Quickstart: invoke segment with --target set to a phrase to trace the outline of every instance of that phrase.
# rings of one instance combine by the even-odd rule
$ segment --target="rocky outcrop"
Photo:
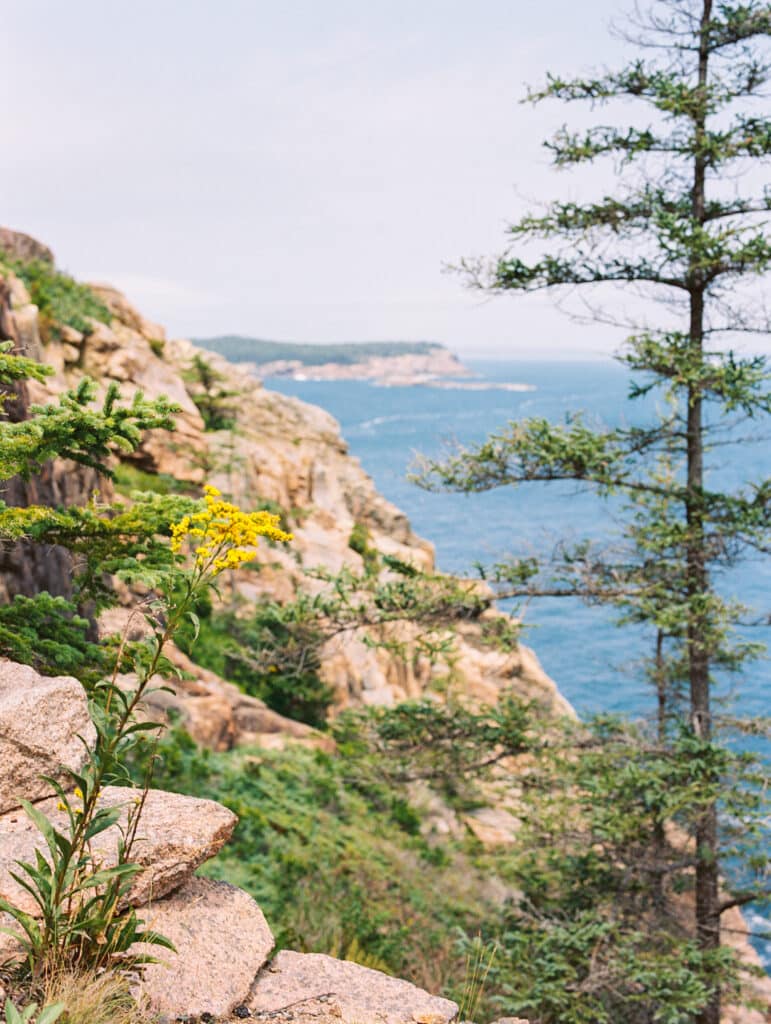
[[[37,312],[20,280],[8,273],[6,319],[13,322],[18,345],[45,360],[56,371],[45,385],[34,384],[27,399],[45,402],[89,373],[102,390],[115,381],[126,399],[140,389],[150,398],[164,395],[179,405],[175,432],[151,431],[131,460],[143,468],[192,485],[207,479],[245,508],[266,500],[281,506],[289,517],[295,540],[289,548],[263,546],[258,556],[260,572],[243,570],[230,579],[229,596],[247,605],[263,596],[283,603],[301,590],[320,586],[304,572],[319,567],[334,573],[346,568],[362,572],[363,557],[350,547],[351,534],[357,524],[366,528],[372,548],[423,569],[433,569],[433,546],[415,535],[403,513],[379,494],[357,459],[350,457],[335,420],[322,410],[268,390],[247,371],[184,341],[166,339],[163,328],[141,316],[119,292],[107,285],[91,286],[113,316],[109,325],[92,320],[87,335],[67,327],[41,335],[37,328]],[[368,645],[362,631],[345,631],[322,651],[322,678],[332,689],[338,709],[353,704],[388,704],[420,695],[442,681],[446,671],[416,654],[401,658]],[[467,677],[468,692],[479,699],[494,700],[502,690],[512,689],[561,713],[568,710],[552,683],[525,647],[505,657],[482,644],[480,624],[466,623],[457,633],[456,671]],[[232,691],[224,695],[219,681],[208,679],[192,700],[191,686],[183,696],[191,729],[218,749],[231,745],[234,730],[243,735],[277,737],[279,723],[253,702],[234,703]],[[69,597],[72,569],[68,554],[31,547],[0,553],[0,600],[42,589]],[[10,505],[83,503],[99,484],[94,473],[54,463],[31,482],[12,481],[3,497]],[[234,431],[207,431],[185,381],[195,355],[201,353],[222,376],[222,389],[233,395]],[[404,622],[388,638],[409,645],[418,631]],[[110,499],[111,489],[102,485],[102,497]]]
[[[76,679],[68,677],[43,677],[28,666],[0,660],[0,813],[20,806],[20,799],[37,800],[50,793],[50,784],[40,777],[49,776],[63,781],[66,777],[65,769],[78,770],[85,761],[85,743],[91,744],[95,738],[95,731],[89,716],[86,698],[81,685]]]
[[[135,996],[154,1019],[242,1019],[247,1016],[298,1021],[311,1019],[313,1006],[322,1005],[324,1012],[354,1024],[447,1024],[456,1018],[457,1007],[412,985],[357,965],[325,956],[282,951],[270,965],[265,966],[275,944],[270,928],[254,899],[232,885],[193,876],[194,869],[217,853],[235,829],[236,816],[217,803],[157,790],[146,793],[130,788],[105,787],[100,796],[100,807],[121,807],[120,821],[91,840],[90,852],[102,869],[115,864],[117,844],[125,829],[128,811],[141,814],[131,857],[143,869],[133,879],[127,902],[136,907],[145,926],[161,934],[175,946],[174,951],[139,943],[132,951],[138,956],[149,954],[157,959],[136,978]],[[64,702],[80,709],[59,722],[51,763],[71,752],[80,734],[91,737],[80,718],[86,701],[75,680],[44,680],[26,667],[7,662],[0,667],[0,728],[12,713],[16,718],[15,731],[3,753],[14,758],[13,736],[29,736],[40,724],[40,703],[58,692]],[[46,854],[46,840],[23,810],[0,812],[0,897],[35,918],[41,911],[31,894],[14,878],[20,861],[35,862],[36,851]],[[35,808],[66,834],[66,816],[54,796],[40,801],[40,782],[24,767],[16,780],[20,797],[35,801]],[[0,931],[0,964],[24,955],[15,937]],[[0,913],[0,928],[14,928],[10,915]],[[27,756],[22,742],[19,757]]]
[[[291,515],[294,540],[290,550],[270,548],[260,560],[273,567],[264,580],[241,580],[245,598],[274,587],[277,572],[292,582],[298,575],[298,563],[307,568],[322,566],[334,572],[346,566],[362,569],[362,557],[349,547],[350,533],[357,521],[367,527],[375,547],[427,569],[433,565],[433,545],[415,536],[405,515],[379,493],[356,459],[349,455],[335,419],[321,409],[271,391],[241,369],[184,341],[171,341],[164,354],[180,374],[199,352],[223,375],[223,389],[236,393],[234,432],[210,432],[205,439],[209,452],[209,476],[212,482],[244,507],[258,499],[274,502]]]
[[[167,951],[148,946],[136,949],[159,958],[159,963],[149,965],[144,971],[141,986],[143,1000],[151,1013],[177,1018],[181,1016],[197,1017],[204,1013],[223,1018],[243,1003],[273,949],[274,939],[260,908],[245,892],[227,883],[195,877],[171,895],[152,904],[145,913],[145,924],[172,942],[176,950]]]
[[[141,322],[152,335],[147,337],[128,323],[115,319],[108,325],[94,322],[91,334],[71,342],[78,350],[78,362],[70,366],[63,351],[64,369],[62,376],[67,384],[84,374],[92,377],[104,390],[111,381],[120,384],[123,399],[130,399],[137,390],[152,398],[163,395],[176,404],[179,410],[175,417],[175,430],[171,436],[168,431],[151,431],[146,434],[142,448],[128,458],[145,468],[174,476],[180,480],[201,481],[203,472],[201,463],[206,444],[203,434],[203,422],[178,373],[162,357],[164,340],[154,336],[160,329],[134,314],[128,317],[130,323]],[[56,358],[56,347],[62,348],[62,343],[54,340],[47,345],[46,356]]]
[[[141,811],[141,821],[131,858],[144,869],[134,878],[128,899],[132,905],[138,906],[163,897],[188,880],[198,866],[215,855],[231,835],[237,820],[233,813],[215,802],[151,789]],[[38,916],[40,910],[31,895],[11,875],[18,861],[35,862],[35,850],[45,850],[45,840],[30,820],[21,810],[0,815],[0,895],[33,916]],[[117,846],[126,823],[128,811],[139,797],[138,791],[127,788],[106,787],[100,797],[100,807],[121,807],[122,813],[118,823],[95,837],[91,844],[94,857],[107,867],[116,863]],[[35,805],[57,828],[64,829],[66,816],[57,806],[57,798],[50,798]]]
[[[347,567],[358,573],[364,569],[363,557],[349,546],[355,524],[366,526],[371,547],[427,571],[434,569],[434,547],[414,534],[405,515],[378,493],[371,479],[348,452],[335,420],[321,409],[269,391],[247,373],[210,353],[205,355],[223,377],[223,387],[238,394],[236,434],[208,433],[212,482],[246,508],[256,495],[275,503],[292,514],[293,543],[286,549],[271,547],[258,552],[259,574],[242,572],[232,581],[233,595],[247,603],[265,596],[285,602],[299,589],[314,589],[302,570],[320,567],[335,574]],[[346,630],[327,643],[321,654],[321,676],[334,693],[336,706],[392,704],[401,700],[419,697],[446,677],[446,667],[416,655],[398,658],[390,651],[367,644],[365,630]],[[512,690],[558,714],[573,713],[532,653],[525,646],[505,655],[483,644],[480,622],[464,622],[455,627],[455,673],[464,680],[464,690],[479,700],[495,701],[503,690]],[[165,354],[181,368],[189,364],[198,350],[187,341],[170,341]],[[422,630],[404,621],[392,628],[388,639],[410,646]]]
[[[4,227],[0,227],[0,251],[15,259],[26,261],[33,260],[40,260],[53,264],[54,260],[53,251],[30,235]]]
[[[767,1024],[771,1017],[771,977],[765,971],[760,957],[748,940],[748,924],[739,907],[731,907],[721,916],[721,942],[734,950],[741,960],[753,973],[745,979],[745,995],[751,998],[758,1006],[766,1009],[751,1009],[746,1006],[736,1005],[724,1005],[720,1024]]]
[[[349,961],[343,961],[321,954],[304,954],[283,949],[258,977],[247,1006],[257,1019],[279,1021],[283,1024],[304,1024],[329,1017],[345,1024],[449,1024],[457,1018],[458,1006],[451,1001],[430,995],[412,984]]]
[[[383,386],[409,386],[433,383],[445,378],[469,377],[470,371],[444,346],[436,345],[424,353],[415,353],[385,356],[373,356],[354,363],[338,363],[332,362],[316,365],[308,365],[293,359],[278,360],[256,366],[254,372],[262,379],[273,377],[286,377],[297,380],[368,380]]]

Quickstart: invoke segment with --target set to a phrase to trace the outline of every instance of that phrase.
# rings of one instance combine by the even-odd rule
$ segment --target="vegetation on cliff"
[[[673,816],[688,786],[660,762],[655,783],[651,764],[629,758],[629,742],[616,725],[598,723],[595,731],[563,725],[559,732],[523,702],[513,701],[472,711],[458,703],[415,702],[388,709],[348,712],[333,724],[336,754],[291,748],[277,754],[254,748],[219,754],[202,751],[180,730],[161,742],[156,780],[162,786],[220,800],[240,817],[232,842],[206,870],[247,889],[276,923],[279,945],[348,957],[461,1000],[468,982],[466,964],[469,954],[490,963],[477,1019],[516,1014],[547,1024],[639,1024],[654,1020],[686,1024],[706,1001],[715,969],[734,993],[730,951],[706,965],[685,920],[662,922],[651,911],[645,871],[648,839],[657,812],[646,806],[653,786],[667,787]],[[484,832],[485,808],[499,807],[496,831]],[[602,730],[614,739],[615,761],[596,743]]]
[[[76,670],[88,690],[92,735],[81,739],[85,749],[81,766],[64,770],[64,778],[46,777],[61,816],[56,820],[37,803],[20,798],[21,807],[45,843],[32,860],[18,860],[12,878],[33,907],[0,897],[0,910],[12,920],[23,957],[10,974],[14,988],[32,994],[60,991],[68,975],[78,975],[82,994],[87,980],[107,970],[123,975],[152,958],[137,945],[173,948],[167,939],[145,926],[127,896],[141,868],[135,861],[135,847],[152,773],[152,759],[134,797],[104,805],[105,786],[129,784],[126,764],[141,734],[158,731],[155,724],[138,719],[137,709],[168,667],[164,652],[182,622],[195,617],[193,610],[223,571],[231,571],[253,558],[259,537],[282,542],[292,539],[278,526],[278,517],[266,511],[246,513],[222,499],[216,488],[206,487],[203,502],[150,495],[127,510],[92,501],[88,506],[0,505],[0,535],[5,540],[56,543],[84,556],[76,593],[82,605],[105,605],[115,598],[103,579],[106,568],[118,579],[140,582],[152,595],[142,610],[150,628],[145,638],[131,643],[125,635],[103,648],[86,639],[90,623],[77,614],[75,604],[42,591],[29,598],[20,595],[2,610],[1,653],[48,671]],[[51,369],[11,352],[13,341],[0,343],[0,414],[15,400],[24,415],[2,421],[0,433],[0,481],[33,476],[48,460],[62,457],[111,477],[108,463],[117,451],[134,452],[147,428],[170,428],[175,408],[166,400],[146,401],[140,392],[124,405],[115,386],[108,387],[102,404],[94,406],[95,386],[88,378],[47,405],[26,407],[24,388],[26,380],[43,381]],[[32,1001],[20,1010],[9,1000],[5,1007],[6,1021],[83,1023],[77,998],[41,1007]],[[120,833],[114,862],[106,866],[93,841],[117,826]],[[125,979],[115,1001],[112,988],[99,1002],[132,1006]],[[129,667],[134,672],[134,686],[119,685],[118,674]],[[57,273],[46,264],[48,279]]]
[[[698,1024],[718,1024],[721,1012],[721,915],[737,906],[769,897],[768,860],[762,855],[765,778],[762,766],[736,754],[730,733],[759,726],[728,719],[715,708],[726,673],[739,674],[763,649],[736,632],[748,610],[721,590],[721,576],[738,558],[769,553],[769,480],[752,480],[732,491],[723,490],[709,458],[717,445],[741,443],[737,426],[771,413],[767,359],[739,354],[730,345],[742,333],[768,333],[770,324],[745,286],[771,268],[771,247],[765,218],[771,204],[767,190],[754,191],[748,168],[771,155],[771,123],[756,108],[770,77],[764,43],[771,32],[767,3],[663,0],[645,14],[638,12],[628,32],[642,47],[641,55],[622,68],[575,80],[553,75],[529,100],[583,101],[615,111],[623,100],[646,105],[634,123],[561,130],[546,144],[556,168],[579,167],[610,156],[623,171],[613,192],[590,202],[555,201],[541,214],[525,216],[508,228],[510,246],[499,258],[462,264],[471,285],[493,293],[524,294],[545,290],[625,286],[665,305],[660,323],[615,321],[633,331],[619,358],[633,372],[632,399],[655,391],[662,399],[660,415],[648,426],[595,429],[578,414],[562,426],[538,418],[510,424],[481,445],[424,466],[418,477],[425,486],[471,492],[540,481],[575,480],[603,497],[622,496],[626,519],[619,549],[603,551],[586,544],[566,545],[556,560],[526,560],[496,567],[495,576],[513,595],[577,595],[618,608],[621,620],[646,625],[652,642],[647,674],[657,701],[657,732],[626,755],[639,767],[637,782],[657,811],[647,826],[650,911],[664,929],[676,892],[693,884],[693,933],[700,954],[685,958],[711,992],[704,1004],[693,1009]],[[689,835],[692,853],[665,849],[673,783],[680,795],[675,817]],[[726,895],[720,875],[730,857],[741,857],[747,880]]]
[[[196,629],[182,629],[177,642],[196,662],[237,683],[247,693],[260,698],[279,713],[317,727],[324,727],[335,695],[320,673],[326,643],[335,638],[358,630],[370,647],[386,649],[398,657],[413,659],[422,656],[434,662],[444,662],[450,673],[454,659],[453,626],[459,622],[477,619],[489,608],[489,599],[474,582],[459,580],[442,574],[422,572],[392,556],[381,556],[375,549],[364,547],[364,573],[345,569],[335,574],[320,569],[307,573],[308,582],[314,584],[314,592],[299,591],[292,600],[281,602],[265,598],[246,609],[237,603],[214,608],[210,603],[199,608]],[[520,634],[516,624],[504,617],[495,618],[481,624],[481,639],[493,648],[511,649]],[[399,638],[399,626],[410,626],[409,642]]]
[[[54,267],[52,263],[42,259],[23,260],[4,254],[0,249],[0,263],[15,272],[28,288],[32,300],[40,312],[42,332],[52,332],[58,336],[64,326],[85,333],[91,330],[91,318],[107,324],[110,319],[110,312],[90,288]]]
[[[431,345],[290,346],[213,338],[210,358],[128,325],[141,319],[116,294],[98,296],[40,259],[2,258],[0,269],[24,282],[40,313],[41,341],[60,357],[62,394],[42,407],[29,403],[29,387],[43,386],[51,371],[5,346],[0,353],[0,481],[40,481],[58,458],[118,486],[90,499],[0,504],[0,535],[26,549],[70,552],[71,594],[17,593],[0,607],[0,653],[49,673],[72,672],[89,691],[95,738],[82,770],[52,784],[66,820],[59,828],[30,804],[25,809],[46,840],[45,853],[20,865],[17,880],[41,912],[36,918],[6,901],[25,942],[27,995],[46,999],[45,974],[136,965],[131,945],[138,937],[161,944],[124,900],[135,866],[132,855],[148,781],[225,803],[241,817],[234,841],[208,870],[251,891],[269,915],[282,944],[349,957],[459,997],[469,957],[485,960],[486,987],[475,1009],[487,1018],[519,1012],[542,1024],[717,1024],[724,1004],[742,1001],[746,967],[725,941],[724,915],[767,892],[767,860],[761,847],[767,776],[724,729],[762,730],[762,722],[737,723],[715,709],[715,685],[759,654],[758,645],[735,639],[745,611],[720,593],[720,574],[746,551],[768,552],[768,481],[723,493],[707,474],[710,445],[732,440],[735,417],[756,420],[770,411],[767,363],[720,348],[721,334],[765,328],[732,306],[737,285],[771,267],[764,217],[770,200],[717,186],[730,168],[771,152],[769,124],[747,107],[769,76],[756,45],[770,30],[767,5],[667,0],[654,8],[645,59],[586,80],[551,79],[533,99],[648,102],[653,123],[559,134],[550,145],[558,167],[614,156],[626,172],[619,192],[585,204],[560,202],[511,226],[512,249],[492,263],[466,266],[474,283],[497,293],[622,283],[676,294],[661,328],[637,328],[622,357],[637,377],[633,397],[656,391],[664,397],[660,419],[646,427],[598,430],[577,416],[563,426],[536,419],[510,425],[485,443],[423,468],[422,484],[468,491],[565,478],[622,499],[627,515],[619,549],[601,552],[584,543],[560,548],[558,561],[531,558],[496,566],[487,581],[509,596],[576,595],[617,607],[621,618],[648,626],[652,647],[647,673],[656,700],[654,729],[608,718],[582,723],[558,720],[554,701],[531,699],[511,681],[470,694],[459,654],[464,630],[472,626],[478,655],[515,653],[519,624],[490,613],[491,590],[437,574],[402,520],[368,489],[349,495],[351,476],[317,471],[320,446],[345,451],[326,423],[314,432],[308,457],[254,513],[244,513],[202,479],[215,472],[242,494],[259,475],[261,430],[244,441],[241,393],[214,350],[254,361],[293,359],[309,364],[431,351]],[[219,690],[317,726],[278,734],[279,750],[241,746],[224,730],[207,752],[178,724],[157,744],[136,711],[160,678],[194,674],[195,662],[166,660],[172,635],[192,658],[220,674]],[[334,641],[355,635],[365,655],[384,652],[407,700],[394,707],[376,706],[398,689],[363,689],[363,657],[342,680],[362,706],[347,709],[323,672]],[[301,534],[312,504],[332,492],[351,499],[322,509],[305,540],[315,554],[333,529],[344,538],[334,568],[312,568],[280,550],[290,524]],[[137,787],[114,867],[104,868],[89,843],[119,819],[100,799],[104,782],[132,783]],[[120,603],[128,618],[146,611],[147,631],[95,642],[94,618]],[[115,380],[150,379],[163,371],[179,385],[179,404],[140,393],[123,402]],[[286,421],[266,401],[275,431],[295,454],[307,442],[309,415]],[[143,442],[146,431],[170,429],[186,402],[188,452]],[[93,384],[79,372],[89,359],[111,370]],[[746,876],[731,890],[721,871],[733,859]],[[153,361],[131,368],[126,338]],[[257,536],[277,546],[252,566]],[[167,720],[185,711],[171,695]],[[223,587],[215,604],[209,590],[215,576]]]

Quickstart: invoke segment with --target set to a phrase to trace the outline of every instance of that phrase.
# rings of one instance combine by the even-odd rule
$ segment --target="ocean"
[[[661,395],[631,402],[627,397],[629,373],[615,362],[569,362],[481,361],[467,363],[487,383],[519,383],[532,386],[529,391],[436,389],[428,387],[380,387],[365,382],[268,380],[267,386],[326,408],[339,422],[350,449],[384,494],[407,514],[416,532],[434,542],[439,569],[458,574],[475,574],[476,563],[489,565],[507,555],[523,555],[551,549],[559,538],[608,540],[618,528],[619,503],[602,504],[594,495],[568,483],[530,484],[474,495],[427,493],[408,481],[407,472],[416,454],[436,455],[449,445],[477,443],[510,420],[539,415],[559,422],[568,412],[583,411],[589,423],[610,426],[648,423]],[[612,610],[587,606],[572,597],[534,600],[525,610],[525,642],[534,648],[545,669],[581,716],[605,710],[640,717],[652,714],[651,694],[640,670],[640,659],[652,653],[652,636],[642,628],[617,627]],[[734,429],[739,445],[716,448],[709,456],[709,485],[730,488],[771,475],[770,423],[748,422]],[[771,585],[771,560],[755,556],[724,573],[718,582],[723,595],[735,597],[768,620]],[[750,664],[741,680],[724,681],[718,689],[720,700],[732,701],[736,713],[767,716],[771,708],[771,662],[765,659]],[[751,638],[771,645],[771,628],[763,626],[746,631]],[[768,757],[771,746],[766,740],[740,741]],[[771,946],[764,951],[767,966],[771,966]]]

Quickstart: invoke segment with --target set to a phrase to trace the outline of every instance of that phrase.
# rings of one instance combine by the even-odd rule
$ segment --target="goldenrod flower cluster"
[[[83,793],[80,787],[75,787],[74,791],[74,795],[78,800],[83,801],[84,798]],[[68,808],[64,801],[60,799],[57,803],[57,809],[61,811],[66,811]],[[73,809],[75,815],[81,815],[84,813],[82,808],[77,807]]]
[[[281,530],[278,516],[266,511],[245,513],[236,506],[221,499],[221,492],[208,484],[205,488],[205,509],[184,518],[171,526],[171,549],[179,553],[186,538],[195,538],[198,544],[194,549],[196,571],[215,576],[226,569],[236,569],[252,559],[260,537],[286,542],[292,540],[292,535]]]

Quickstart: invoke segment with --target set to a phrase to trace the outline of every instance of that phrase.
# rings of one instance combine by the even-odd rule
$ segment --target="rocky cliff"
[[[247,509],[259,500],[278,504],[290,519],[295,536],[291,549],[264,548],[259,565],[231,575],[226,599],[246,605],[266,595],[281,603],[318,584],[304,570],[363,570],[365,556],[350,546],[356,524],[367,531],[368,545],[417,568],[433,570],[433,547],[414,534],[405,516],[378,493],[362,467],[348,453],[335,421],[321,410],[271,392],[249,374],[211,357],[228,393],[235,397],[235,422],[227,430],[206,430],[185,375],[198,351],[188,341],[167,340],[162,328],[139,315],[121,294],[102,284],[93,287],[110,314],[109,323],[90,319],[86,330],[56,324],[55,331],[34,304],[22,280],[5,266],[0,287],[1,329],[17,350],[54,368],[45,385],[32,381],[14,396],[15,415],[25,417],[31,404],[46,402],[88,374],[103,393],[112,381],[119,384],[125,399],[140,389],[149,397],[164,394],[179,406],[175,433],[151,432],[132,460],[136,468],[194,490],[207,478]],[[133,881],[129,902],[140,908],[148,924],[173,940],[176,950],[147,970],[137,990],[141,1002],[162,1019],[349,1022],[349,1024],[448,1024],[457,1018],[458,1006],[445,999],[346,959],[283,950],[271,960],[274,937],[258,905],[235,886],[196,877],[193,872],[228,841],[237,818],[220,804],[168,792],[150,791],[143,812],[136,859],[142,869]],[[0,660],[0,895],[34,916],[39,912],[13,874],[18,860],[33,860],[44,839],[20,809],[20,800],[38,801],[37,806],[56,823],[61,814],[40,775],[58,775],[63,765],[78,770],[91,733],[85,695],[75,678],[39,676],[31,667]],[[198,742],[223,751],[239,743],[269,747],[293,742],[330,750],[328,738],[265,707],[172,649],[171,659],[184,671],[175,691],[154,696],[153,715],[174,710]],[[334,638],[322,655],[322,673],[335,694],[335,707],[389,703],[420,695],[443,681],[446,670],[409,651],[413,637],[408,623],[396,625],[407,655],[371,648],[357,629]],[[531,652],[523,648],[505,654],[486,647],[479,622],[465,622],[458,631],[454,673],[473,696],[493,700],[504,689],[515,688],[555,712],[568,709]],[[82,503],[96,488],[104,498],[116,499],[112,486],[91,472],[59,461],[28,483],[14,481],[3,499],[17,505]],[[0,600],[42,589],[67,594],[71,565],[66,554],[15,546],[4,552]],[[100,620],[103,633],[142,630],[141,617],[131,617],[138,595],[119,587],[119,605]],[[101,835],[95,855],[108,867],[115,859],[122,821],[125,819],[125,790],[103,789],[102,806],[124,809],[124,819]],[[50,253],[25,237],[5,232],[0,242],[17,258],[50,260]],[[0,938],[0,962],[19,955],[19,947],[9,934]]]
[[[411,984],[355,963],[327,956],[282,950],[271,959],[275,943],[268,923],[253,898],[230,884],[194,876],[195,869],[218,852],[231,836],[237,820],[234,814],[215,802],[150,789],[145,802],[134,857],[140,866],[127,897],[149,926],[173,942],[175,950],[166,952],[137,979],[134,996],[152,1021],[232,1021],[249,1019],[292,1024],[448,1024],[457,1019],[458,1006],[449,1000],[433,996]],[[0,661],[0,896],[37,918],[41,909],[14,877],[17,861],[34,861],[35,850],[45,850],[45,840],[21,809],[20,800],[29,798],[60,829],[64,818],[54,799],[42,800],[40,774],[60,771],[61,764],[77,771],[83,764],[83,747],[78,735],[88,738],[90,725],[84,692],[75,678],[44,678],[26,666]],[[120,821],[99,835],[92,848],[105,869],[114,864],[132,800],[127,797],[131,790],[109,787],[101,791],[100,806],[120,808]],[[21,948],[11,934],[0,931],[0,965],[21,955]],[[14,922],[0,913],[0,928],[10,928]]]
[[[351,534],[357,524],[366,531],[372,548],[424,570],[434,569],[433,545],[415,535],[405,515],[381,495],[357,460],[349,454],[336,421],[323,410],[269,390],[244,367],[235,366],[182,340],[168,340],[164,328],[144,318],[116,289],[98,283],[91,287],[110,313],[109,324],[91,319],[86,332],[65,326],[55,331],[41,329],[41,317],[21,279],[6,269],[3,315],[19,350],[49,364],[55,372],[45,384],[29,383],[23,402],[43,402],[87,375],[97,381],[101,392],[116,381],[127,399],[139,389],[151,398],[164,394],[179,406],[175,432],[151,431],[132,460],[138,468],[194,487],[207,479],[245,509],[268,500],[286,511],[295,538],[290,548],[264,548],[257,568],[238,571],[228,582],[228,596],[244,605],[266,596],[281,602],[318,585],[305,574],[308,569],[363,571],[363,556],[350,546]],[[409,646],[420,630],[402,622],[390,638],[408,645],[406,657],[368,644],[361,630],[347,630],[329,641],[322,655],[321,677],[333,689],[336,708],[359,704],[388,704],[421,694],[446,681],[447,665],[430,661]],[[492,702],[504,689],[511,689],[558,713],[571,711],[530,650],[523,646],[504,653],[484,642],[482,622],[499,614],[491,606],[479,620],[457,623],[452,674],[465,693]],[[180,684],[180,705],[194,733],[200,723],[202,738],[220,737],[218,744],[236,742],[242,733],[251,742],[257,730],[235,690],[203,670],[194,670],[195,680]],[[38,566],[39,552],[10,549],[0,567],[0,591],[6,597],[43,588],[67,594],[68,558],[47,553]],[[40,479],[13,487],[5,500],[12,504],[73,502],[81,500],[99,486],[110,497],[109,483],[96,481],[93,472],[62,464],[47,467]],[[227,430],[207,430],[195,402],[188,371],[196,354],[203,355],[221,377],[220,388],[231,396],[232,422]],[[127,621],[133,595],[123,595],[125,614],[113,610],[102,628],[118,630]],[[5,232],[5,251],[26,255],[32,240]]]
[[[295,537],[291,548],[265,547],[255,565],[232,574],[224,587],[226,600],[246,610],[265,596],[282,603],[321,585],[307,570],[363,572],[367,555],[350,544],[355,528],[364,530],[371,548],[417,568],[434,569],[433,546],[415,535],[404,515],[380,495],[356,459],[349,455],[335,420],[321,410],[270,391],[246,369],[205,352],[231,402],[232,420],[227,429],[206,429],[188,373],[199,351],[188,341],[167,339],[163,328],[144,317],[109,285],[92,286],[110,316],[89,320],[85,331],[66,326],[51,332],[21,279],[6,267],[0,282],[0,331],[21,351],[49,364],[55,372],[45,385],[32,382],[20,389],[7,408],[21,418],[31,402],[43,402],[88,374],[105,390],[114,380],[127,398],[137,391],[170,397],[179,407],[176,432],[151,432],[131,461],[135,468],[195,490],[206,478],[245,508],[268,500],[284,511]],[[210,1013],[223,1021],[251,1016],[266,1021],[378,1024],[440,1024],[453,1020],[458,1008],[409,984],[332,957],[283,951],[270,961],[274,940],[260,909],[248,895],[229,885],[195,877],[194,870],[226,842],[236,822],[232,814],[214,802],[158,792],[149,796],[141,865],[131,899],[148,914],[149,923],[174,941],[179,951],[147,975],[143,992],[153,1009],[169,1018]],[[359,629],[345,630],[329,640],[321,653],[321,674],[334,693],[334,710],[357,705],[384,705],[446,689],[449,680],[471,699],[494,703],[506,690],[528,698],[555,717],[572,712],[529,648],[501,649],[486,642],[484,625],[499,615],[490,604],[481,614],[455,623],[452,668],[424,656],[416,642],[418,629],[403,621],[393,626],[396,647],[373,647]],[[81,747],[72,738],[88,729],[83,695],[74,679],[43,679],[30,669],[5,662],[0,673],[0,896],[23,899],[8,870],[17,858],[29,858],[38,839],[18,809],[20,797],[43,799],[37,779],[64,763],[77,764]],[[153,715],[176,713],[195,740],[217,751],[244,744],[273,747],[296,743],[331,751],[329,737],[279,714],[174,649],[170,657],[182,671],[182,680],[154,698]],[[0,600],[42,589],[66,595],[71,568],[66,554],[14,545],[0,555]],[[2,498],[11,504],[81,502],[98,486],[105,497],[114,498],[110,485],[81,468],[57,462],[29,483],[15,482]],[[496,847],[516,840],[517,815],[503,807],[477,807],[462,819],[442,820],[442,827],[469,829],[484,846]],[[142,629],[131,615],[137,595],[123,587],[119,604],[99,622],[105,634]],[[20,258],[50,260],[52,254],[33,240],[7,231],[0,233],[0,248]],[[729,1009],[730,1024],[755,1024],[762,1018]],[[107,834],[101,853],[108,864],[117,837]],[[741,918],[737,916],[737,938],[748,961],[754,956],[743,940]],[[0,945],[0,962],[14,947],[6,937]],[[106,791],[105,800],[120,802],[120,794]]]

